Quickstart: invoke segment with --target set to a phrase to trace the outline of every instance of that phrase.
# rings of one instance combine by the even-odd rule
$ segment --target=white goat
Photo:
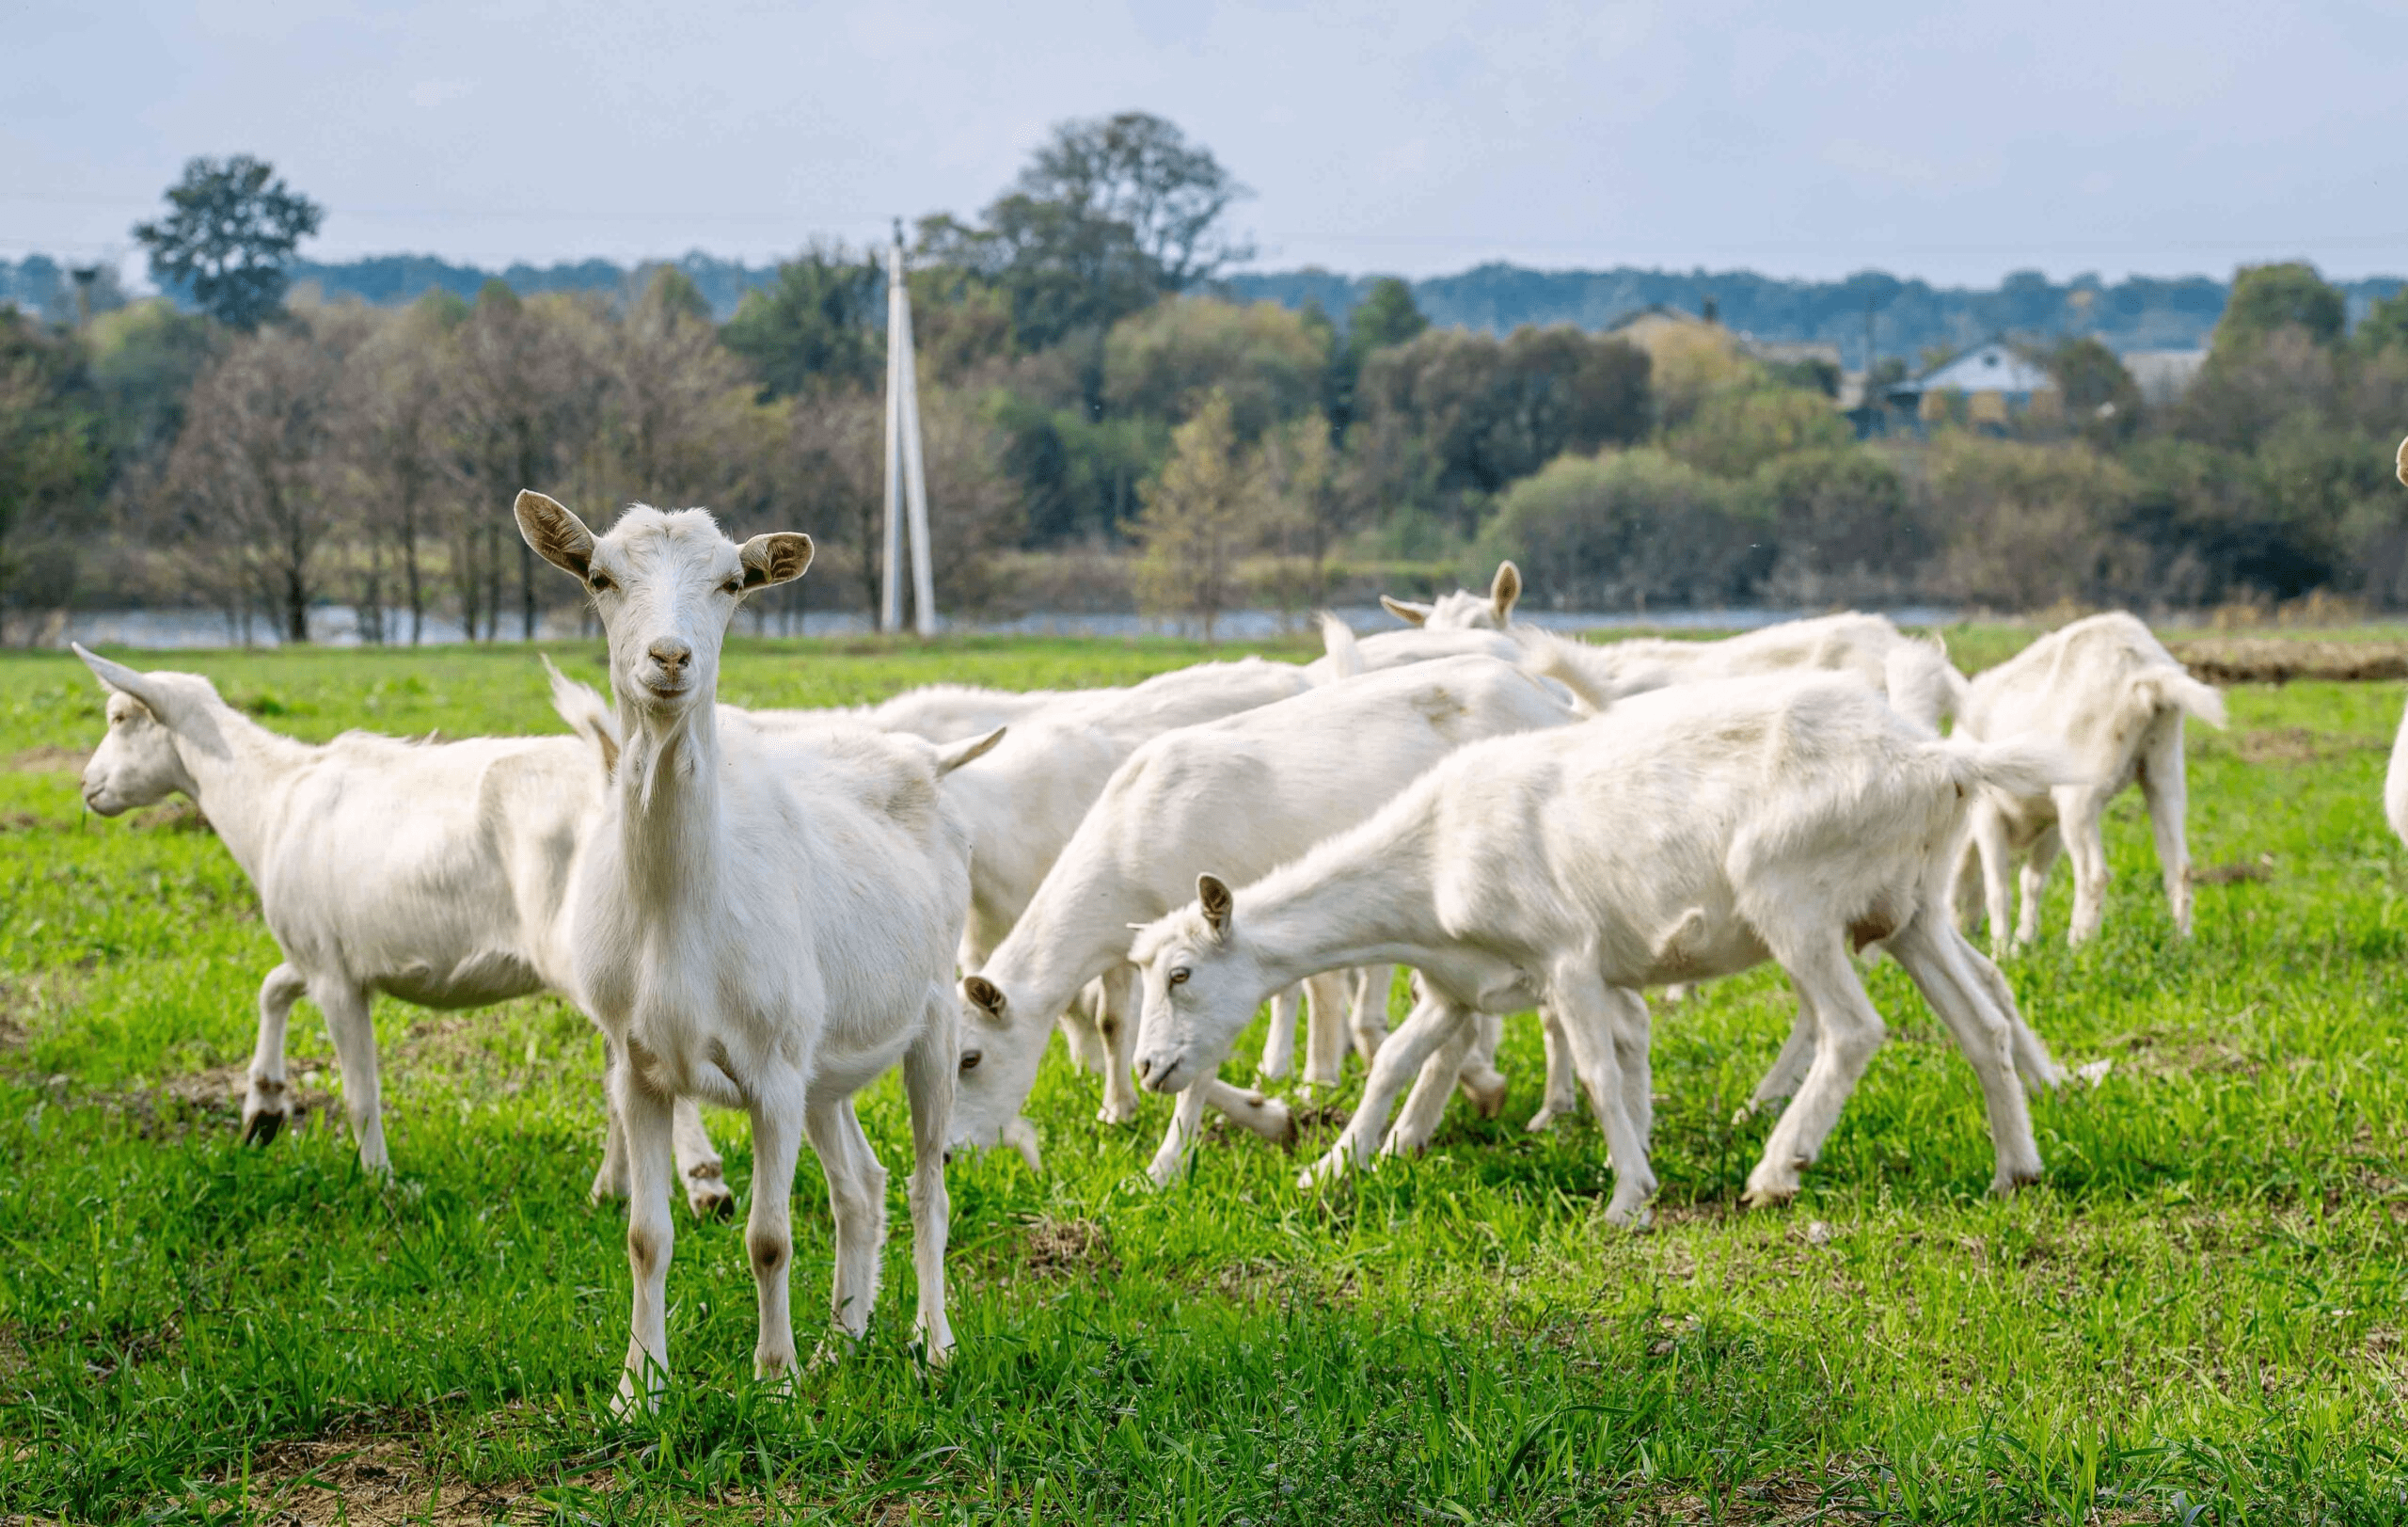
[[[1967,688],[1939,644],[1908,638],[1883,616],[1852,612],[1782,623],[1743,635],[1709,642],[1632,639],[1596,645],[1531,634],[1524,639],[1533,654],[1532,670],[1561,681],[1600,710],[1624,698],[1678,684],[1766,674],[1819,669],[1855,673],[1902,714],[1933,728],[1961,707]]]
[[[270,1142],[290,1117],[285,1048],[291,1007],[305,993],[320,1007],[338,1055],[347,1116],[366,1170],[389,1173],[371,1002],[380,993],[434,1009],[471,1009],[546,990],[574,994],[562,919],[568,870],[601,807],[602,785],[588,744],[569,738],[492,739],[419,743],[353,732],[318,746],[271,733],[224,702],[205,676],[167,671],[138,672],[78,647],[74,649],[109,692],[107,733],[83,771],[84,800],[107,818],[182,793],[198,804],[259,894],[263,920],[283,956],[261,986],[257,1037],[242,1107],[243,1138]],[[733,1198],[695,1107],[678,1110],[675,1152],[689,1207],[700,1216],[732,1209]],[[597,1199],[625,1194],[615,1120],[593,1192]],[[576,705],[555,674],[555,697],[566,715]]]
[[[2008,870],[2020,858],[2021,904],[2012,941],[2019,946],[2036,936],[2045,882],[2061,849],[2074,861],[2075,895],[2067,941],[2076,947],[2096,934],[2102,921],[2108,877],[2102,826],[2105,805],[2126,787],[2138,783],[2151,819],[2165,893],[2178,932],[2187,935],[2193,921],[2185,823],[2187,800],[2182,722],[2187,714],[2221,728],[2226,722],[2222,694],[2191,676],[2135,616],[2115,612],[2072,623],[1973,680],[1957,729],[1982,740],[2043,739],[2060,745],[2079,765],[2078,778],[2049,790],[1986,796],[1973,810],[1967,862],[1977,856],[1994,955],[2008,948]]]
[[[885,1177],[853,1111],[853,1094],[900,1061],[915,1148],[911,1188],[920,1336],[932,1359],[951,1350],[943,1287],[947,1203],[943,1164],[956,1050],[949,979],[968,897],[969,832],[943,805],[930,745],[872,729],[782,735],[721,715],[714,702],[724,633],[746,592],[800,577],[812,555],[808,537],[782,533],[734,545],[706,512],[631,507],[598,539],[564,506],[522,491],[515,514],[528,545],[587,586],[607,635],[622,749],[600,819],[570,880],[569,926],[577,984],[620,1052],[611,1085],[627,1139],[631,1184],[627,1244],[634,1291],[621,1405],[648,1404],[667,1369],[665,1280],[673,1233],[667,1202],[672,1100],[689,1095],[749,1110],[756,1162],[746,1239],[761,1308],[755,1372],[785,1374],[797,1360],[788,1300],[792,1179],[806,1132],[828,1178],[835,1241],[833,1319],[850,1336],[864,1331],[879,1272]]]
[[[1380,603],[1390,612],[1412,626],[1429,630],[1505,629],[1513,625],[1512,613],[1523,589],[1517,566],[1511,560],[1500,562],[1494,575],[1488,595],[1483,596],[1461,588],[1427,604],[1382,596]]]
[[[1467,746],[1438,765],[1375,816],[1239,893],[1212,875],[1197,881],[1198,899],[1145,929],[1131,948],[1145,988],[1137,1071],[1148,1087],[1175,1091],[1210,1065],[1269,991],[1318,971],[1384,960],[1413,965],[1424,979],[1423,1002],[1380,1051],[1361,1103],[1337,1145],[1307,1178],[1368,1165],[1401,1087],[1432,1054],[1468,1042],[1475,1014],[1549,1003],[1605,1130],[1618,1177],[1608,1217],[1635,1223],[1654,1185],[1645,1156],[1644,1026],[1612,990],[1727,975],[1775,959],[1814,1003],[1821,1040],[1799,1096],[1777,1123],[1748,1185],[1751,1202],[1790,1197],[1884,1032],[1849,960],[1850,947],[1879,938],[1923,990],[1981,1077],[1991,1125],[1999,1192],[2037,1178],[2041,1165],[2011,1060],[2011,1024],[1946,915],[1944,878],[1970,791],[2045,787],[2067,773],[2047,743],[1942,741],[1894,713],[1861,682],[1816,674],[1687,686],[1632,700],[1583,725]],[[1427,1134],[1390,1136],[1390,1149],[1417,1149]]]
[[[1139,749],[1119,768],[1008,936],[980,973],[963,981],[965,1026],[955,1142],[991,1145],[1022,1105],[1033,1084],[1052,1013],[1087,980],[1125,966],[1130,924],[1161,915],[1185,896],[1199,867],[1233,863],[1259,872],[1295,855],[1337,828],[1361,819],[1442,756],[1468,741],[1570,723],[1575,712],[1517,669],[1484,658],[1462,658],[1366,676],[1214,723],[1164,734]],[[1204,1064],[1149,1170],[1158,1184],[1176,1172],[1194,1133],[1226,1043]]]
[[[2385,818],[2397,836],[2408,843],[2408,710],[2404,710],[2402,719],[2387,766],[2384,796]]]

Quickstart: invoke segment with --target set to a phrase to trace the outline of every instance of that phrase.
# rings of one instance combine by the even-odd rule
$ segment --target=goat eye
[[[1187,982],[1190,978],[1192,972],[1188,967],[1179,967],[1172,970],[1168,977],[1168,984],[1175,986]]]
[[[615,586],[612,581],[607,575],[597,571],[591,574],[588,581],[589,588],[596,593],[609,591]]]
[[[965,1074],[976,1069],[983,1058],[982,1052],[974,1050],[962,1053],[958,1064],[959,1071]]]
[[[743,581],[740,576],[729,579],[721,587],[721,592],[733,596],[741,594],[743,587]]]

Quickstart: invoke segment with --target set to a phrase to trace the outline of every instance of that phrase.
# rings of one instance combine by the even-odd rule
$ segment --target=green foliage
[[[401,1182],[362,1181],[341,1126],[332,1047],[304,1013],[291,1038],[308,1119],[265,1150],[239,1146],[226,1082],[249,1056],[259,977],[278,959],[244,878],[209,833],[82,818],[72,771],[32,750],[87,748],[100,733],[100,693],[70,659],[40,654],[0,663],[0,930],[8,1048],[0,1055],[0,1511],[48,1521],[466,1519],[497,1509],[558,1520],[1235,1521],[1349,1526],[1445,1518],[1542,1523],[1831,1518],[1925,1522],[2394,1520],[2403,1490],[2398,1334],[2408,1322],[2399,1142],[2408,1135],[2408,856],[2382,825],[2379,788],[2399,695],[2383,685],[2235,689],[2232,734],[2193,732],[2191,827],[2201,876],[2196,936],[2174,936],[2134,797],[2109,812],[2110,920],[2099,943],[2066,950],[2067,873],[2048,887],[2045,942],[2004,964],[2023,1011],[2066,1062],[2112,1061],[2107,1077],[2034,1100],[2048,1180],[2009,1201],[1990,1199],[1979,1090],[1929,1010],[1891,965],[1864,972],[1889,1035],[1793,1207],[1745,1213],[1735,1198],[1770,1121],[1731,1118],[1787,1032],[1793,1001],[1769,971],[1714,984],[1656,1025],[1657,1225],[1627,1235],[1597,1218],[1611,1176],[1592,1125],[1521,1130],[1544,1061],[1533,1018],[1513,1017],[1501,1059],[1517,1099],[1497,1121],[1453,1103],[1433,1150],[1319,1195],[1294,1188],[1295,1158],[1243,1136],[1212,1142],[1166,1193],[1139,1175],[1171,1104],[1149,1095],[1134,1127],[1098,1127],[1094,1079],[1050,1057],[1028,1105],[1048,1147],[1041,1175],[1005,1153],[954,1159],[951,1292],[960,1352],[931,1374],[904,1346],[913,1274],[900,1183],[872,1336],[770,1388],[750,1381],[754,1301],[740,1224],[677,1223],[670,1397],[658,1418],[623,1424],[607,1410],[627,1314],[624,1213],[583,1199],[601,1139],[599,1046],[573,1008],[547,997],[454,1016],[379,1003],[386,1111]],[[552,730],[541,672],[526,652],[194,654],[178,659],[301,735]],[[859,704],[930,679],[1046,686],[1128,682],[1199,656],[1194,644],[985,640],[912,652],[872,644],[732,644],[722,683],[742,704]],[[796,1199],[795,1307],[822,1308],[831,1233],[808,1166]],[[863,1128],[890,1169],[911,1151],[899,1086],[864,1093]],[[1960,661],[2002,659],[2032,633],[1993,628],[1948,633]],[[737,1185],[752,1175],[743,1116],[711,1112]],[[1324,1149],[1356,1081],[1307,1116],[1300,1153]],[[554,649],[574,677],[601,678],[598,645]]]
[[[1930,556],[1931,532],[1895,466],[1887,457],[1860,446],[1848,444],[1802,450],[1766,461],[1757,470],[1749,491],[1770,524],[1778,553],[1771,580],[1786,595],[1810,608],[1831,589],[1896,585]]]
[[[6,600],[24,573],[24,538],[30,530],[55,529],[55,517],[87,506],[102,477],[105,461],[102,416],[96,411],[81,349],[69,340],[46,334],[12,308],[0,309],[0,600]]]
[[[2251,347],[2284,328],[2301,328],[2316,344],[2330,344],[2341,339],[2348,308],[2343,294],[2323,279],[2311,263],[2298,262],[2242,267],[2237,271],[2224,314],[2216,328],[2211,348],[2222,354]]]
[[[324,209],[276,178],[272,165],[245,154],[220,161],[199,156],[187,162],[181,180],[165,193],[170,209],[164,218],[136,225],[133,236],[148,249],[151,278],[166,289],[188,288],[202,310],[228,326],[247,331],[281,311],[290,266],[301,239],[319,231]]]
[[[1768,528],[1739,486],[1654,447],[1644,447],[1587,456],[1562,455],[1534,475],[1514,483],[1501,497],[1495,520],[1482,538],[1482,561],[1515,560],[1530,594],[1543,601],[1586,610],[1644,610],[1650,602],[1719,606],[1744,598],[1771,560]]]
[[[1144,514],[1134,529],[1144,553],[1136,568],[1136,587],[1142,610],[1196,619],[1207,643],[1213,641],[1218,616],[1238,606],[1245,592],[1240,565],[1271,533],[1275,511],[1259,452],[1248,450],[1238,435],[1228,395],[1215,390],[1190,420],[1173,431],[1170,456],[1143,490]]]
[[[2065,415],[2086,437],[2099,444],[2130,438],[2142,423],[2143,400],[2137,384],[2114,352],[2094,337],[2079,337],[2061,342],[2044,358],[2061,396]]]
[[[1578,453],[1643,437],[1649,425],[1647,355],[1620,340],[1560,328],[1519,330],[1505,339],[1460,330],[1435,330],[1375,353],[1363,368],[1354,426],[1370,459],[1365,491],[1384,507],[1410,503],[1456,515],[1470,529],[1492,496],[1567,453]]]
[[[1430,328],[1429,320],[1416,305],[1411,285],[1401,278],[1386,277],[1373,279],[1363,301],[1348,313],[1348,342],[1358,359],[1383,348],[1410,342]]]
[[[1823,394],[1784,387],[1744,387],[1711,394],[1684,425],[1668,433],[1665,443],[1671,453],[1703,471],[1729,478],[1746,477],[1776,458],[1800,451],[1827,451],[1849,444],[1854,434]]]
[[[796,259],[780,263],[773,286],[750,292],[721,333],[726,345],[751,366],[765,397],[799,395],[832,387],[875,385],[884,362],[883,312],[884,278],[876,260],[865,253],[857,258],[840,245],[813,246]]]
[[[1209,397],[1218,393],[1227,403],[1239,441],[1249,444],[1273,425],[1295,418],[1317,401],[1328,353],[1328,331],[1313,329],[1300,314],[1266,302],[1242,308],[1206,298],[1173,297],[1122,320],[1112,328],[1105,349],[1105,400],[1113,412],[1180,422],[1193,416]]]

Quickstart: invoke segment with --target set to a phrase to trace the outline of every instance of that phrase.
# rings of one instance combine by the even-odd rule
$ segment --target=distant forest
[[[1570,325],[1592,332],[1651,304],[1698,311],[1711,299],[1725,326],[1765,341],[1833,342],[1851,370],[1866,364],[1868,314],[1875,353],[1916,361],[2004,333],[2032,338],[2094,337],[2115,351],[2203,348],[2227,303],[2228,282],[2206,277],[2134,278],[2111,283],[2085,275],[2059,284],[2036,272],[2016,272],[1993,289],[1941,287],[1870,270],[1837,281],[1785,279],[1748,271],[1544,271],[1494,262],[1463,273],[1410,282],[1416,307],[1435,326],[1503,335],[1525,326]],[[295,285],[315,285],[326,300],[356,299],[378,306],[401,305],[436,289],[470,299],[496,275],[521,296],[550,293],[636,294],[659,265],[626,267],[601,259],[490,271],[420,255],[387,255],[332,263],[299,261],[290,268]],[[1320,309],[1342,325],[1380,278],[1311,269],[1228,275],[1216,283],[1228,298]],[[753,267],[696,251],[668,263],[687,277],[721,322],[734,315],[747,292],[774,285],[776,266]],[[74,296],[63,268],[43,256],[0,262],[0,298],[61,321],[71,314]],[[2375,277],[2335,282],[2347,300],[2352,324],[2403,285],[2402,278]]]

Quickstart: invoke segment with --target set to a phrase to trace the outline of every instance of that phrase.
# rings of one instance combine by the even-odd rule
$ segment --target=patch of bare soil
[[[2235,755],[2251,764],[2305,764],[2325,761],[2359,752],[2382,752],[2387,745],[2383,740],[2353,737],[2319,732],[2303,726],[2241,731],[2229,740]]]
[[[179,798],[166,803],[137,813],[128,819],[135,831],[182,833],[212,833],[214,829],[197,805],[187,799]]]
[[[2408,643],[2342,642],[2245,636],[2210,636],[2169,644],[2169,651],[2198,678],[2216,685],[2250,683],[2284,684],[2296,679],[2340,681],[2366,681],[2408,679]]]
[[[2267,882],[2273,878],[2273,867],[2271,856],[2261,856],[2258,861],[2236,861],[2210,867],[2194,867],[2188,877],[2194,885],[2225,885],[2240,883]]]
[[[12,771],[43,773],[59,772],[81,772],[88,757],[87,754],[67,748],[46,745],[19,752],[11,759],[8,766]]]
[[[1065,1219],[1040,1214],[1028,1222],[1023,1236],[1025,1268],[1040,1278],[1116,1276],[1120,1266],[1101,1226],[1085,1217]]]
[[[247,1081],[247,1064],[230,1064],[170,1077],[154,1083],[87,1094],[71,1100],[81,1105],[100,1107],[131,1119],[140,1136],[148,1139],[185,1134],[197,1128],[230,1129],[239,1126]],[[305,1128],[312,1113],[330,1107],[335,1098],[319,1071],[307,1068],[287,1077],[289,1113],[284,1129]],[[55,1090],[66,1094],[65,1078],[52,1078]]]
[[[403,1442],[341,1440],[277,1443],[253,1459],[251,1519],[273,1527],[325,1527],[345,1522],[356,1527],[400,1527],[403,1523],[457,1527],[500,1521],[536,1519],[540,1510],[526,1486],[474,1486],[442,1476]]]

